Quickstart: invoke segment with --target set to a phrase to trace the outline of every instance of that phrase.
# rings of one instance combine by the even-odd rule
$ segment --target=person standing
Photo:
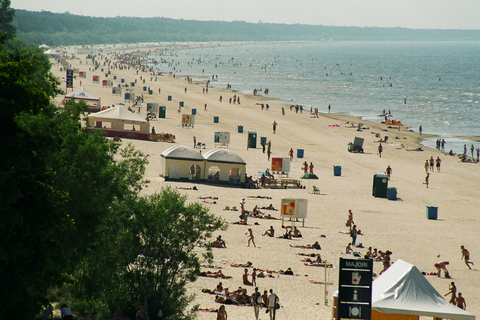
[[[294,153],[293,148],[291,148],[289,152],[290,161],[293,161]]]
[[[425,178],[425,182],[423,184],[427,185],[426,186],[426,188],[429,188],[429,177],[430,173],[427,173]]]
[[[310,162],[309,169],[309,173],[312,174],[313,174],[313,172],[314,166],[312,162]]]
[[[440,172],[441,160],[438,155],[435,161],[436,163],[436,168],[437,172]]]
[[[385,171],[387,175],[388,179],[389,181],[392,173],[392,169],[390,165],[389,164]]]
[[[196,136],[193,136],[194,149],[195,147],[196,149]]]
[[[227,311],[226,313],[225,305],[221,305],[218,311],[217,316],[217,320],[227,320],[228,318]]]
[[[383,147],[381,143],[380,143],[378,147],[378,152],[380,158],[383,151]]]
[[[450,303],[454,305],[456,305],[456,294],[457,290],[456,286],[454,282],[451,282],[451,283],[449,287],[449,292],[447,292],[444,296],[451,294],[451,298],[449,302]]]
[[[328,112],[329,114],[331,110],[331,106],[329,103],[328,108]]]
[[[262,148],[263,153],[265,153],[266,145],[266,140],[262,140],[261,142]]]
[[[65,304],[64,303],[61,307],[61,318],[65,320],[73,320],[73,315],[72,317],[71,309]]]
[[[422,125],[419,126],[419,132],[421,136],[422,134],[422,128],[423,130]]]
[[[272,127],[273,125],[273,134],[277,133],[276,132],[276,129],[277,125],[276,121],[274,121]]]
[[[274,293],[273,294],[273,289],[270,289],[269,291],[270,293],[267,298],[268,302],[268,308],[270,316],[270,320],[275,320],[276,310],[276,305],[279,301],[279,300],[278,296]]]
[[[434,165],[435,161],[432,155],[429,161],[430,171],[433,172],[434,172]]]
[[[424,165],[425,171],[427,174],[429,169],[429,164],[428,159],[427,159]]]
[[[357,233],[358,235],[358,233],[356,225],[353,225],[353,226],[350,232],[350,237],[351,235],[352,241],[351,243],[354,247],[356,243]]]
[[[308,164],[306,161],[303,163],[303,167],[302,168],[305,174],[308,173]]]
[[[261,306],[262,302],[262,298],[260,292],[258,291],[258,287],[255,287],[255,291],[251,296],[251,304],[252,304],[254,308],[255,318],[257,320],[259,320],[259,313]]]
[[[465,263],[470,270],[472,268],[468,265],[470,264],[474,265],[474,263],[469,261],[469,252],[463,245],[461,246],[462,258],[460,259],[464,260]]]
[[[462,295],[462,293],[458,293],[458,297],[456,297],[456,306],[464,310],[466,310],[466,302]]]

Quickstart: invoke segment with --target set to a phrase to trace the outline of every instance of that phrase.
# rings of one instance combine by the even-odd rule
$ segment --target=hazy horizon
[[[413,29],[439,29],[480,30],[480,1],[472,0],[460,0],[456,1],[446,0],[406,0],[402,1],[382,0],[298,0],[293,7],[290,2],[274,0],[232,0],[228,2],[220,0],[205,0],[200,3],[192,0],[164,1],[138,0],[134,2],[123,0],[110,1],[112,0],[101,1],[85,0],[81,2],[69,0],[58,1],[48,0],[11,0],[11,7],[15,9],[22,9],[30,11],[49,11],[55,13],[63,13],[67,12],[77,15],[97,17],[115,17],[119,16],[144,18],[159,17],[177,19],[204,21],[243,21],[251,23],[269,23],[359,27],[384,27],[388,28],[399,27]]]

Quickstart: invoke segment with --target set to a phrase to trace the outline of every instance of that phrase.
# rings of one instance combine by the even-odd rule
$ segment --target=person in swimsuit
[[[226,310],[224,305],[221,305],[219,309],[217,315],[217,320],[227,320],[228,317],[227,314]]]
[[[465,300],[462,295],[462,293],[458,293],[458,297],[456,297],[456,306],[464,310],[466,310],[466,304]]]
[[[451,294],[451,298],[449,302],[450,303],[454,305],[456,305],[456,294],[457,290],[456,286],[454,282],[451,282],[451,283],[449,287],[449,292],[447,292],[444,296]]]
[[[469,252],[463,245],[461,246],[462,258],[460,259],[464,260],[465,263],[470,270],[472,268],[468,265],[470,264],[474,265],[474,263],[469,261]]]

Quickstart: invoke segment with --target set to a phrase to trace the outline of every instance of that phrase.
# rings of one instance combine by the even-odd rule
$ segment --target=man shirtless
[[[461,246],[462,258],[460,259],[464,260],[465,263],[470,270],[472,268],[468,265],[470,264],[474,265],[474,263],[469,261],[469,252],[463,245]]]
[[[464,310],[466,310],[466,304],[465,300],[462,295],[462,293],[458,293],[458,297],[456,297],[456,306]]]
[[[440,277],[441,277],[441,273],[443,269],[446,278],[449,273],[446,267],[446,265],[449,265],[449,262],[447,261],[442,261],[444,262],[436,263],[434,265],[437,270],[437,276]]]
[[[270,226],[270,228],[266,230],[264,234],[262,235],[264,236],[266,235],[270,237],[274,237],[275,231],[273,227],[274,226]]]
[[[456,286],[454,282],[451,282],[451,283],[449,287],[449,292],[447,292],[444,296],[451,294],[451,298],[449,302],[450,303],[454,305],[456,305],[456,294],[457,290]]]
[[[246,285],[252,285],[252,284],[248,279],[248,269],[246,268],[244,269],[243,280],[243,284]]]

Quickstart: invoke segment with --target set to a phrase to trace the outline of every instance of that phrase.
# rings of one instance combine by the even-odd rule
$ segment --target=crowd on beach
[[[219,266],[212,263],[204,264],[199,276],[215,282],[221,278],[240,286],[235,290],[231,291],[220,282],[213,289],[204,288],[203,292],[214,296],[213,301],[220,304],[219,308],[203,308],[197,304],[194,308],[195,311],[217,312],[217,319],[227,319],[227,310],[225,306],[252,306],[257,320],[262,307],[274,318],[280,299],[269,286],[263,283],[257,284],[257,278],[267,278],[274,279],[284,275],[296,277],[290,266],[284,270],[270,270],[256,266],[250,262],[237,264],[233,262],[227,266]],[[314,253],[299,252],[295,254],[302,256],[301,265],[330,268],[333,264],[324,260],[318,252],[326,246],[320,241],[308,241],[294,221],[289,221],[290,225],[281,224],[280,231],[274,220],[280,220],[272,202],[268,205],[255,204],[251,206],[252,210],[246,210],[247,199],[241,198],[239,221],[231,221],[237,228],[245,228],[245,241],[242,246],[263,249],[259,242],[265,239],[291,240],[302,241],[298,244],[285,243],[282,247],[286,250],[300,249]],[[367,248],[357,239],[364,235],[353,218],[353,211],[349,210],[345,223],[346,229],[339,232],[349,237],[341,247],[327,249],[342,251],[342,256],[346,257],[371,259],[383,267],[379,275],[385,272],[391,265],[393,252],[389,249],[378,249],[369,244]],[[95,67],[104,67],[110,70],[134,70],[144,85],[148,79],[154,83],[162,74],[146,64],[145,52],[135,52],[130,54],[116,54],[111,57],[103,56],[95,61]],[[430,175],[435,172],[440,173],[442,162],[439,155],[435,159],[432,155],[424,164],[426,176],[424,183],[428,189]],[[463,309],[467,308],[465,298],[457,290],[454,282],[451,282],[447,295],[451,295],[450,303],[454,304]],[[281,135],[284,127],[281,119],[278,111],[266,125],[271,132],[277,136]],[[379,158],[386,152],[384,147],[388,142],[388,137],[376,131],[371,131],[378,146],[376,150]],[[256,228],[252,228],[251,222],[258,219],[267,219],[273,223],[259,237],[255,237]],[[276,177],[267,168],[257,181],[250,176],[253,186],[265,188],[270,180]],[[464,146],[464,153],[459,157],[462,162],[478,162],[479,150],[472,145],[469,150],[471,157],[467,156],[468,148]],[[436,272],[425,272],[440,277],[442,272],[445,278],[452,278],[447,270],[448,260],[434,263]],[[301,172],[314,174],[315,164],[320,168],[315,159],[308,159],[312,161],[301,161]],[[229,248],[229,244],[219,234],[211,245],[215,251]],[[230,97],[223,93],[218,98],[219,102],[225,101],[238,106],[241,98],[239,94],[234,94]],[[261,141],[262,153],[267,153],[267,160],[271,160],[272,152],[272,139]],[[362,122],[356,125],[352,122],[343,123],[335,122],[335,127],[345,126],[360,131],[368,129]],[[198,197],[205,205],[213,205],[219,203],[217,196]],[[462,259],[471,270],[470,252],[462,245]],[[227,268],[243,268],[244,272],[241,280],[231,275]],[[292,104],[289,111],[293,114],[303,114],[304,106]],[[264,101],[255,104],[263,111],[273,111],[273,107]],[[148,316],[140,308],[136,319],[147,320]],[[421,147],[412,148],[403,145],[399,148],[409,151],[424,151]],[[310,108],[310,117],[319,118],[318,108]],[[287,155],[291,162],[295,159],[293,148],[289,146]],[[393,168],[389,164],[385,170],[390,181],[393,172]],[[444,150],[446,141],[438,140],[436,148]],[[141,97],[129,107],[132,112],[139,111],[134,109],[141,101]],[[201,89],[204,95],[208,94],[208,84]],[[204,112],[210,111],[210,104],[204,103]],[[197,188],[176,187],[183,190],[197,190]],[[191,90],[185,87],[184,94],[191,94]],[[281,114],[285,117],[285,108],[281,106]],[[343,225],[345,220],[338,218],[339,224]],[[246,104],[242,95],[242,107]],[[194,135],[194,147],[198,146]],[[192,79],[188,77],[186,82],[191,83]],[[210,272],[211,267],[219,270]],[[148,74],[148,76],[139,74],[139,72]],[[330,114],[331,105],[327,105]],[[476,161],[473,156],[476,149]],[[226,87],[231,90],[231,84]],[[159,95],[162,90],[158,88]]]

